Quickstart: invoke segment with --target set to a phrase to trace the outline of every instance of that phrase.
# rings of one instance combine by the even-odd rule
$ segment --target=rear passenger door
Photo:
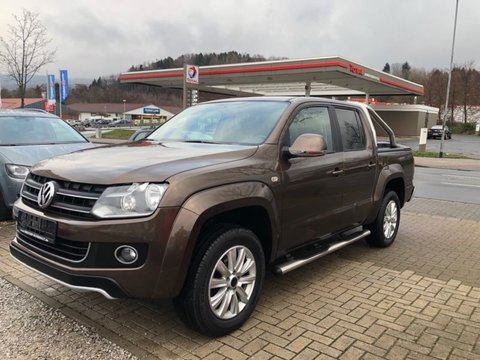
[[[368,215],[370,210],[373,199],[373,189],[376,177],[376,148],[373,136],[372,131],[366,131],[370,125],[358,109],[349,107],[335,106],[335,115],[339,127],[343,156],[343,204],[345,207],[351,224],[361,224]]]

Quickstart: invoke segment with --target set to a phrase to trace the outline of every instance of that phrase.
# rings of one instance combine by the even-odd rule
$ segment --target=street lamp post
[[[440,145],[439,156],[441,159],[443,156],[443,144],[445,136],[445,131],[446,121],[448,110],[448,106],[450,90],[451,81],[451,77],[453,65],[454,53],[456,30],[457,21],[458,7],[459,0],[456,0],[456,5],[454,23],[453,39],[452,43],[451,56],[450,67],[448,76],[448,80],[446,98],[446,102],[443,116],[443,120],[442,133]],[[453,119],[453,109],[452,111],[452,121]]]
[[[127,119],[125,118],[126,106],[126,99],[123,99],[123,120]]]

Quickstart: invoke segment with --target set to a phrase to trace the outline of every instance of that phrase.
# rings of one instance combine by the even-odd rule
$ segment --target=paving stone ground
[[[0,276],[29,291],[66,314],[86,322],[104,335],[140,358],[179,359],[332,359],[423,359],[480,359],[480,206],[432,200],[415,199],[403,209],[399,235],[393,246],[383,250],[373,249],[363,243],[357,243],[284,276],[268,275],[261,299],[254,314],[241,329],[228,336],[217,339],[210,339],[187,329],[176,316],[170,301],[105,300],[101,295],[75,292],[34,273],[13,261],[8,253],[8,243],[14,235],[13,224],[0,225]]]

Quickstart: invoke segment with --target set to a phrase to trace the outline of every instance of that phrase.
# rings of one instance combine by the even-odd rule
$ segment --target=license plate
[[[35,238],[36,239],[50,243],[54,243],[55,241],[57,229],[57,223],[53,221],[34,215],[19,211],[17,218],[17,230],[21,233]]]

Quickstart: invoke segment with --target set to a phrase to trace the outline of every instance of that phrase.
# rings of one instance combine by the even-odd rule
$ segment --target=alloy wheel
[[[392,200],[390,200],[387,205],[385,211],[383,225],[383,229],[385,238],[387,239],[391,238],[394,234],[397,226],[398,216],[398,210],[396,202]]]
[[[210,307],[215,316],[223,320],[227,320],[235,317],[243,310],[250,300],[255,287],[256,273],[256,266],[255,259],[251,251],[246,246],[234,246],[226,251],[218,260],[211,274],[208,291]]]

